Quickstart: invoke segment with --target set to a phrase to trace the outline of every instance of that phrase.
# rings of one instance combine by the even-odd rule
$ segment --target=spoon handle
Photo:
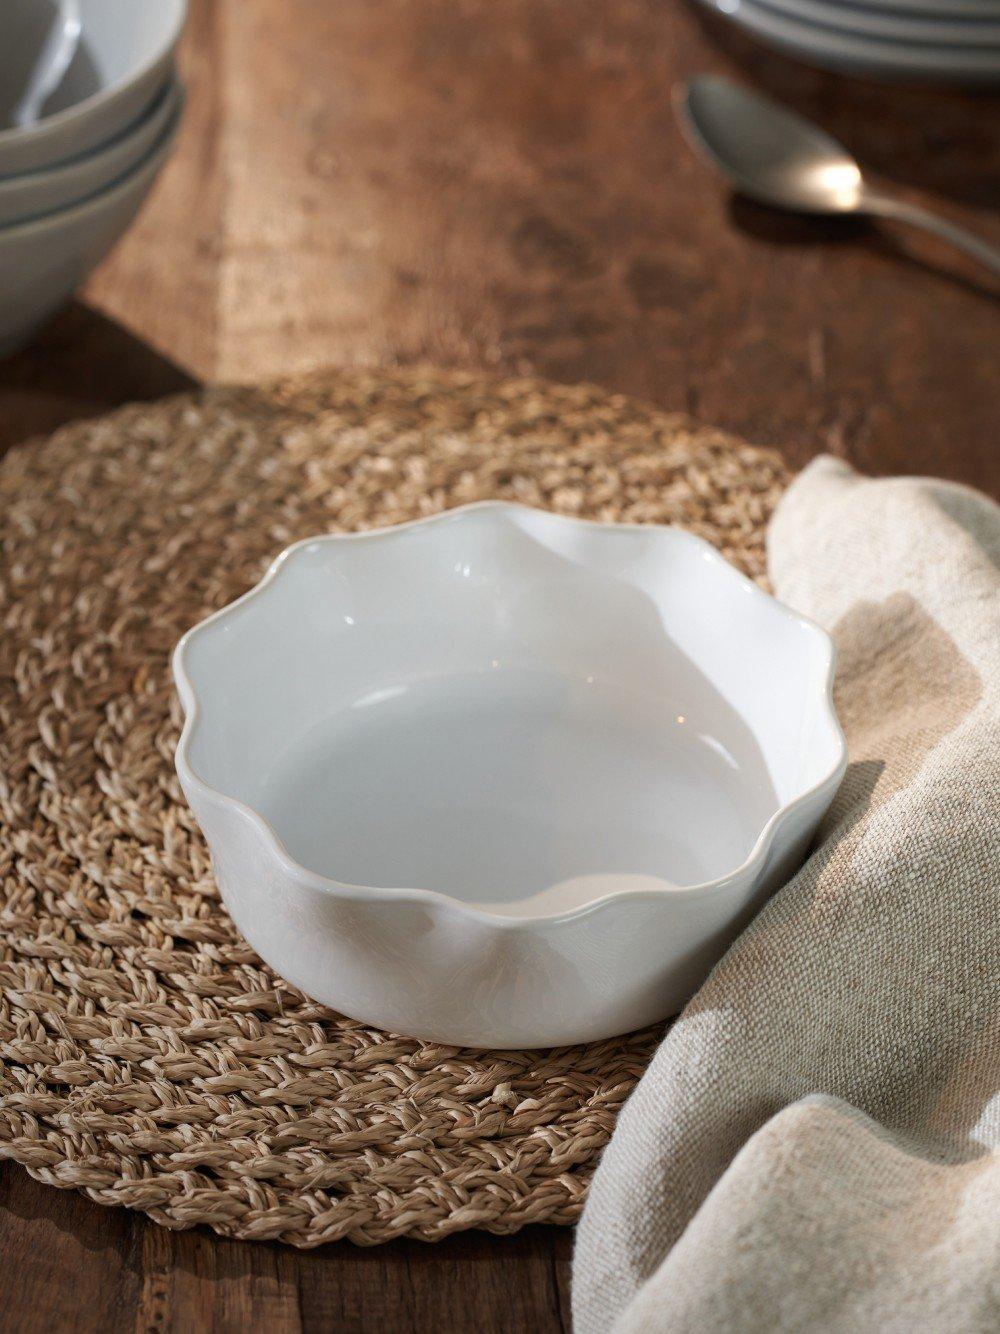
[[[912,224],[942,238],[981,263],[995,275],[1000,277],[1000,250],[960,227],[921,207],[889,196],[865,192],[862,202],[864,210],[878,216]]]

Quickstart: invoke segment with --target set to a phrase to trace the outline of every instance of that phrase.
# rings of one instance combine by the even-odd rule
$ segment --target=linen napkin
[[[737,940],[673,1026],[624,1110],[592,1184],[576,1243],[572,1291],[576,1334],[648,1331],[997,1331],[1000,1319],[1000,509],[976,491],[921,479],[866,480],[826,457],[809,466],[781,500],[769,534],[769,569],[777,596],[830,629],[839,648],[836,699],[852,762],[808,861]]]

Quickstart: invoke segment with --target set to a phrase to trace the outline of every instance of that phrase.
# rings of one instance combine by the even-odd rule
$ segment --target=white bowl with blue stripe
[[[0,227],[10,226],[69,207],[103,191],[129,175],[156,145],[181,112],[184,95],[180,84],[175,77],[168,84],[147,113],[104,147],[62,165],[0,179]]]
[[[103,259],[134,219],[171,150],[179,119],[179,109],[141,160],[123,178],[76,204],[0,229],[0,355],[6,355],[20,348],[71,295],[89,272]]]

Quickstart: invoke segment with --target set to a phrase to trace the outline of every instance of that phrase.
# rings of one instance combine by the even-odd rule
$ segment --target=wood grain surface
[[[766,88],[840,135],[878,176],[1000,242],[996,209],[1000,160],[1000,97],[888,87],[825,76],[769,53],[679,0],[391,0],[375,6],[363,0],[196,0],[184,48],[189,104],[179,148],[137,226],[89,284],[80,306],[58,319],[33,350],[0,367],[0,429],[7,444],[63,418],[196,379],[241,380],[337,362],[431,361],[533,371],[566,380],[588,379],[695,413],[801,460],[829,448],[874,471],[927,470],[989,485],[996,467],[997,287],[942,244],[903,229],[784,216],[732,199],[682,140],[671,105],[676,84],[700,70],[723,70]]]
[[[838,134],[884,180],[999,243],[1000,97],[880,86],[831,77],[767,53],[680,0],[338,0],[194,0],[182,58],[190,98],[178,148],[136,227],[32,348],[0,366],[0,450],[71,419],[203,381],[250,380],[335,362],[380,364],[421,360],[589,380],[681,409],[783,450],[794,464],[828,448],[872,472],[931,471],[992,489],[997,485],[998,291],[967,262],[931,240],[904,231],[786,217],[732,199],[683,144],[671,107],[674,85],[703,70],[724,71],[771,91]],[[506,1239],[466,1233],[434,1247],[407,1241],[363,1252],[344,1243],[304,1255],[276,1245],[223,1242],[202,1231],[178,1234],[35,1183],[10,1164],[0,1172],[0,1247],[5,1258],[3,1330],[225,1330],[554,1331],[568,1329],[569,1232],[538,1227]]]

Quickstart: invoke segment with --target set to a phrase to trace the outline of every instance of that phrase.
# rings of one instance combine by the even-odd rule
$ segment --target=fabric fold
[[[807,863],[748,927],[674,1024],[628,1104],[595,1176],[578,1234],[572,1281],[576,1334],[666,1330],[996,1330],[1000,1321],[1000,508],[970,489],[925,479],[863,480],[840,462],[824,457],[805,470],[780,503],[769,532],[769,570],[778,597],[831,630],[838,647],[836,704],[848,741],[851,764]]]

